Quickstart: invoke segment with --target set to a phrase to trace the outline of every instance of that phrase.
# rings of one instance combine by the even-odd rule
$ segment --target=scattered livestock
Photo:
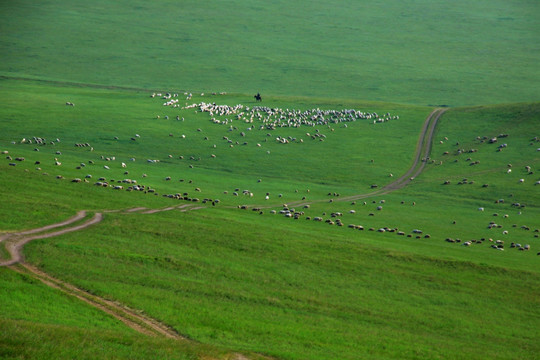
[[[397,231],[393,228],[381,227],[383,228],[378,228],[384,230],[380,232],[398,232],[396,233],[399,235],[405,235],[405,232],[401,231]],[[296,213],[295,211],[294,213],[294,209],[290,209],[283,214],[287,217],[295,217]],[[341,223],[341,220],[337,219],[336,220],[332,220],[328,219],[331,220],[327,223],[337,224]],[[355,228],[355,229],[361,226],[363,231],[363,226],[357,225],[352,224],[348,226],[351,228]],[[247,120],[244,114],[239,118],[234,118],[235,121],[236,120]],[[295,140],[287,138],[283,138],[279,137],[279,138],[288,140],[289,141],[295,141]],[[176,194],[174,195],[162,195],[165,196],[170,197],[174,197],[178,195]],[[316,133],[318,138],[319,137],[323,137],[321,133]],[[83,147],[83,144],[76,144],[75,146],[79,147]],[[469,245],[466,246],[469,246],[470,244],[474,244],[474,242],[472,241],[468,241]],[[257,208],[253,208],[254,211],[259,211],[261,210]],[[463,183],[463,184],[467,183],[471,183],[469,182],[458,182],[458,184]],[[250,130],[255,129],[255,127],[251,127],[247,129]],[[159,160],[155,160],[153,161],[148,161],[151,162],[159,162]],[[476,152],[472,149],[468,151],[471,152]],[[382,209],[382,207],[377,207],[378,210]],[[131,188],[130,192],[136,189],[132,188]],[[123,162],[121,167],[125,167]],[[270,198],[268,197],[270,196],[266,195],[266,199]],[[199,200],[195,198],[193,201],[197,201]],[[354,210],[351,210],[350,214],[352,214]],[[249,115],[249,109],[245,110],[247,111]],[[531,170],[526,168],[527,172]],[[321,219],[317,221],[323,221],[322,217]],[[233,120],[233,119],[230,119],[231,124]],[[137,186],[137,190],[141,188]],[[270,109],[271,112],[275,109]],[[540,181],[538,181],[537,184],[540,184]],[[113,187],[116,189],[118,186]],[[258,119],[262,121],[264,119]],[[253,196],[252,192],[250,196]],[[348,120],[343,120],[346,121],[350,121]],[[315,124],[318,125],[322,125],[320,124]],[[90,144],[86,145],[85,146],[90,146],[88,145]],[[245,132],[243,135],[245,136]],[[312,136],[311,134],[308,136]],[[129,187],[128,189],[125,190],[129,190]],[[245,192],[244,195],[246,195]],[[415,233],[414,230],[413,233]],[[304,125],[306,124],[301,124]],[[310,125],[313,126],[315,125]],[[501,244],[496,244],[499,245]]]
[[[116,181],[124,184],[115,184],[114,180],[107,182],[104,178],[100,178],[100,181],[94,183],[98,186],[109,187],[116,190],[137,191],[143,191],[147,193],[155,193],[154,189],[137,184],[135,180],[127,179]],[[405,231],[392,227],[383,227],[372,228],[374,232],[387,233],[394,233],[399,236],[431,238],[429,234],[424,235],[422,230],[414,229],[407,235]],[[341,218],[345,216],[343,213],[337,211],[331,213],[329,218],[306,216],[306,219],[340,227],[345,225]],[[191,197],[186,193],[178,193],[176,194],[165,194],[161,196],[170,198],[205,203],[210,202],[214,205],[218,202],[210,199],[200,199],[195,197]],[[304,211],[297,210],[288,207],[284,204],[285,207],[278,212],[287,218],[298,219],[305,216]],[[463,243],[463,245],[469,247],[483,242],[483,240],[470,240],[462,242],[458,239],[447,238],[447,242],[452,242]],[[504,242],[497,240],[492,242],[492,247],[500,250],[504,250]],[[527,252],[531,248],[529,244],[522,245],[513,243],[511,246]],[[242,190],[237,189],[236,194],[241,193],[245,196],[254,197],[253,192],[247,189]],[[348,224],[347,228],[358,230],[364,230],[366,226],[355,224]],[[82,182],[93,177],[89,174],[86,174],[85,179],[75,178],[70,181],[77,183]],[[488,228],[500,228],[499,224],[491,222]],[[514,203],[510,206],[522,208],[525,205],[518,203]],[[262,214],[262,209],[254,206],[252,210]],[[349,210],[347,214],[356,215],[356,210]],[[498,199],[496,203],[503,204],[504,199]],[[504,230],[502,234],[508,236],[510,231]],[[329,195],[339,197],[339,194],[330,192]],[[241,205],[240,209],[247,209],[248,205]],[[303,210],[310,209],[309,205],[305,204]],[[522,226],[522,230],[529,230],[528,226]],[[194,188],[196,192],[201,192],[201,188]],[[385,204],[385,200],[379,200],[379,204]],[[376,210],[382,210],[382,206],[378,205]],[[271,215],[277,213],[276,211],[270,211]],[[267,193],[265,199],[269,199],[269,193]],[[125,184],[131,185],[125,189]],[[20,161],[25,160],[21,158],[16,159]],[[477,210],[483,211],[484,207]],[[168,177],[165,179],[169,180],[172,178]],[[464,183],[468,180],[462,179]],[[58,178],[63,178],[59,175]]]

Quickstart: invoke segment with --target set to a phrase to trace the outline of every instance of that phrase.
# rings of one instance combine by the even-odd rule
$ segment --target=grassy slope
[[[189,359],[196,352],[184,344],[152,340],[133,331],[120,322],[74,298],[63,294],[26,275],[19,274],[5,268],[0,268],[0,327],[2,336],[0,336],[0,358],[5,359],[51,358],[60,359],[76,358],[81,359],[109,358],[114,353],[116,358],[143,358],[159,353],[160,358]]]
[[[202,345],[195,346],[172,340],[151,338],[138,334],[127,334],[121,331],[115,331],[99,329],[83,329],[59,325],[47,325],[37,322],[35,318],[30,321],[20,321],[1,318],[0,323],[0,329],[3,333],[0,337],[0,358],[5,359],[105,359],[146,359],[153,358],[177,360],[200,359],[226,359],[227,353]]]
[[[305,193],[304,179],[293,176],[296,164],[277,159],[281,170],[274,184],[263,175],[274,170],[262,168],[260,185],[255,178],[240,184],[236,172],[249,167],[227,158],[229,148],[224,148],[218,165],[201,160],[189,176],[191,188],[206,182],[201,196],[219,194],[225,206],[249,200],[223,196],[222,190],[247,185],[258,197],[270,186],[272,194],[291,188],[284,201],[297,200],[306,194],[311,200],[322,200],[306,210],[306,215],[317,216],[334,211],[344,212],[343,221],[371,227],[396,226],[408,233],[419,227],[433,236],[427,240],[333,227],[323,224],[225,208],[186,213],[173,212],[154,215],[107,215],[104,223],[87,231],[31,244],[27,248],[28,259],[54,274],[103,295],[115,298],[162,320],[197,340],[238,349],[267,352],[283,358],[321,358],[369,356],[379,358],[456,358],[455,348],[464,348],[468,358],[499,358],[528,357],[537,351],[533,341],[538,323],[536,289],[538,282],[538,260],[534,252],[494,251],[485,244],[468,248],[442,241],[447,236],[488,237],[485,227],[492,217],[475,209],[500,195],[500,189],[512,189],[518,199],[529,198],[518,223],[538,228],[537,192],[530,180],[521,187],[503,173],[491,179],[487,194],[471,195],[483,184],[482,166],[504,167],[506,161],[524,154],[533,168],[538,167],[537,153],[530,153],[529,137],[536,129],[538,104],[523,106],[453,110],[444,117],[436,139],[448,136],[450,141],[435,146],[434,154],[452,146],[451,141],[474,144],[470,134],[490,135],[502,128],[508,129],[508,153],[495,153],[492,145],[482,144],[475,156],[482,160],[478,168],[445,160],[443,165],[428,164],[427,171],[405,190],[353,205],[347,202],[328,203],[327,191],[363,192],[367,185],[351,190],[346,178],[343,185],[312,179],[316,191]],[[140,159],[159,157],[164,161],[149,169],[147,162],[128,163],[130,172],[149,172],[148,181],[158,189],[177,191],[176,184],[162,180],[165,175],[183,176],[187,164],[175,164],[164,155],[170,150],[168,133],[183,125],[182,132],[194,137],[187,147],[195,155],[208,151],[208,143],[196,136],[221,137],[224,130],[208,122],[201,114],[186,114],[184,124],[149,118],[166,112],[144,94],[55,87],[27,84],[22,99],[42,90],[42,104],[48,104],[57,122],[83,119],[72,132],[63,134],[60,145],[65,166],[61,171],[67,178],[81,173],[73,167],[90,156],[98,162],[100,153],[125,159],[132,155]],[[171,200],[138,193],[115,192],[85,184],[62,182],[33,170],[31,160],[42,155],[44,168],[55,153],[45,147],[34,153],[32,145],[10,144],[8,140],[29,135],[16,127],[28,115],[14,113],[3,140],[12,153],[29,157],[14,168],[3,163],[3,179],[16,195],[25,187],[29,197],[43,188],[54,188],[57,201],[66,214],[80,206],[96,209],[179,204]],[[393,153],[407,145],[409,157],[417,140],[409,138],[405,145],[393,140],[403,130],[415,134],[427,112],[421,108],[399,108],[396,113],[418,115],[381,125],[388,134],[383,147]],[[130,108],[141,117],[127,130],[111,129],[89,139],[91,127],[106,128],[108,120]],[[455,164],[462,166],[460,175],[472,177],[478,182],[467,187],[441,185],[441,180],[453,174]],[[352,144],[357,139],[354,130],[373,131],[367,124],[358,123],[331,135],[339,142]],[[52,138],[59,129],[44,126],[48,117],[29,107],[40,136]],[[241,145],[235,155],[252,157],[254,163],[264,155]],[[96,177],[109,174],[100,163],[83,169]],[[373,164],[383,163],[383,158],[401,170],[409,165],[382,154]],[[71,144],[88,140],[96,149],[94,155]],[[369,148],[359,153],[359,162],[369,163],[369,158],[378,153]],[[59,101],[69,95],[76,98],[77,107],[67,108]],[[513,216],[501,221],[512,236],[524,237],[510,228]],[[13,197],[9,208],[24,210],[24,203]],[[519,129],[503,125],[511,119],[521,119]],[[137,131],[142,137],[135,143],[124,139]],[[527,238],[535,250],[539,241],[528,231]],[[219,184],[206,178],[210,173],[220,174]],[[218,99],[235,104],[239,99],[233,96]],[[476,339],[474,349],[466,346],[473,333]],[[387,179],[387,169],[380,169],[376,177]],[[501,124],[490,131],[486,119]],[[114,163],[115,179],[124,170]],[[113,133],[120,136],[119,145],[110,139]],[[374,210],[384,198],[383,211]],[[306,155],[318,150],[314,143]],[[27,224],[22,217],[12,223]],[[418,338],[419,331],[431,335]],[[24,181],[13,182],[15,174]],[[276,144],[271,153],[280,151]],[[510,336],[507,325],[513,324]]]
[[[131,333],[124,325],[118,321],[98,310],[90,307],[76,299],[62,294],[56,290],[52,290],[40,282],[29,277],[12,271],[6,268],[0,268],[1,276],[0,281],[2,285],[0,289],[2,305],[0,317],[4,319],[30,321],[35,321],[45,324],[78,327],[82,329],[104,329],[119,332]]]
[[[211,0],[202,6],[193,1],[148,3],[144,2],[70,1],[63,4],[50,1],[36,3],[29,1],[3,2],[0,6],[0,52],[2,56],[0,72],[4,75],[111,85],[122,85],[150,88],[160,87],[190,89],[201,91],[231,91],[245,93],[260,91],[264,94],[295,95],[369,99],[404,103],[466,105],[537,100],[536,89],[540,74],[534,60],[538,58],[537,39],[539,28],[536,20],[539,9],[537,1],[454,1],[451,5],[443,1],[387,2],[355,2],[343,1],[312,1],[308,6],[302,1],[283,1],[254,4],[244,1],[224,2]]]
[[[162,320],[189,336],[201,341],[245,350],[260,351],[286,359],[315,358],[321,359],[370,357],[379,358],[456,358],[455,348],[460,348],[460,355],[472,359],[529,357],[539,350],[533,339],[538,336],[538,298],[535,290],[540,282],[536,257],[532,254],[503,254],[509,256],[521,255],[521,262],[527,263],[535,272],[511,270],[497,266],[477,265],[478,261],[500,253],[486,249],[471,249],[476,259],[472,261],[442,260],[449,255],[435,254],[437,247],[418,241],[409,244],[409,249],[392,250],[393,243],[406,241],[394,235],[380,243],[381,235],[331,227],[301,220],[295,223],[279,218],[241,212],[202,210],[184,214],[173,212],[157,215],[109,216],[101,226],[85,233],[32,244],[28,248],[29,259],[51,273],[60,274],[67,280],[92,289],[102,295],[115,298]],[[412,246],[430,248],[432,256],[412,255]],[[458,251],[447,246],[450,256],[459,257]],[[475,347],[466,347],[471,337],[475,337]],[[59,261],[70,254],[70,262]],[[115,267],[114,275],[108,270]]]
[[[228,350],[193,342],[152,338],[138,333],[127,327],[123,323],[75,298],[64,294],[43,284],[39,281],[6,268],[0,268],[0,358],[5,359],[138,359],[158,358],[163,359],[229,359],[232,355]]]

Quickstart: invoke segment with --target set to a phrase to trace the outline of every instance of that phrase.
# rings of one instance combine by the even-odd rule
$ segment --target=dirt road
[[[431,151],[433,137],[436,126],[440,118],[449,108],[437,108],[428,115],[421,130],[415,150],[413,163],[406,173],[396,180],[377,190],[365,193],[344,197],[334,199],[334,201],[352,201],[390,193],[404,187],[416,178],[423,170],[426,164],[427,159]],[[299,206],[328,201],[323,199],[312,201],[303,201],[289,202],[288,206]],[[255,207],[264,208],[275,207],[277,206],[260,205],[262,206],[252,206]]]
[[[431,150],[433,137],[436,126],[440,118],[448,109],[437,108],[431,112],[426,119],[422,128],[415,151],[415,155],[413,163],[406,173],[396,180],[378,190],[373,192],[346,197],[339,199],[342,201],[349,201],[389,193],[404,187],[416,178],[423,170],[425,166]]]

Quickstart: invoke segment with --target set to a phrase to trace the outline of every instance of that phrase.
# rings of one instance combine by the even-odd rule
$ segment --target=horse
[[[259,92],[255,95],[254,94],[254,99],[255,97],[256,101],[261,102],[262,100],[262,98]]]

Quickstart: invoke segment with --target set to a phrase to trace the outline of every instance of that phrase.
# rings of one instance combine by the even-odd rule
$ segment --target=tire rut
[[[63,222],[55,224],[49,226],[12,234],[6,238],[1,239],[6,243],[5,247],[12,259],[6,261],[0,262],[0,266],[9,266],[23,261],[24,259],[22,252],[24,245],[33,240],[39,239],[43,239],[62,235],[67,233],[81,230],[86,228],[101,221],[103,217],[101,213],[97,213],[90,219],[81,224],[71,227],[62,229],[54,232],[29,236],[23,236],[29,234],[34,234],[46,230],[66,225],[74,222],[80,220],[79,215],[73,217]],[[83,211],[84,215],[87,213]]]
[[[152,336],[163,336],[169,338],[186,340],[186,338],[181,336],[177,332],[165,325],[132,309],[114,302],[92,294],[64,281],[56,278],[26,263],[20,263],[8,267],[17,272],[31,276],[45,284],[51,287],[59,290],[66,294],[73,296],[86,303],[114,317],[122,322],[129,327],[141,333]]]

